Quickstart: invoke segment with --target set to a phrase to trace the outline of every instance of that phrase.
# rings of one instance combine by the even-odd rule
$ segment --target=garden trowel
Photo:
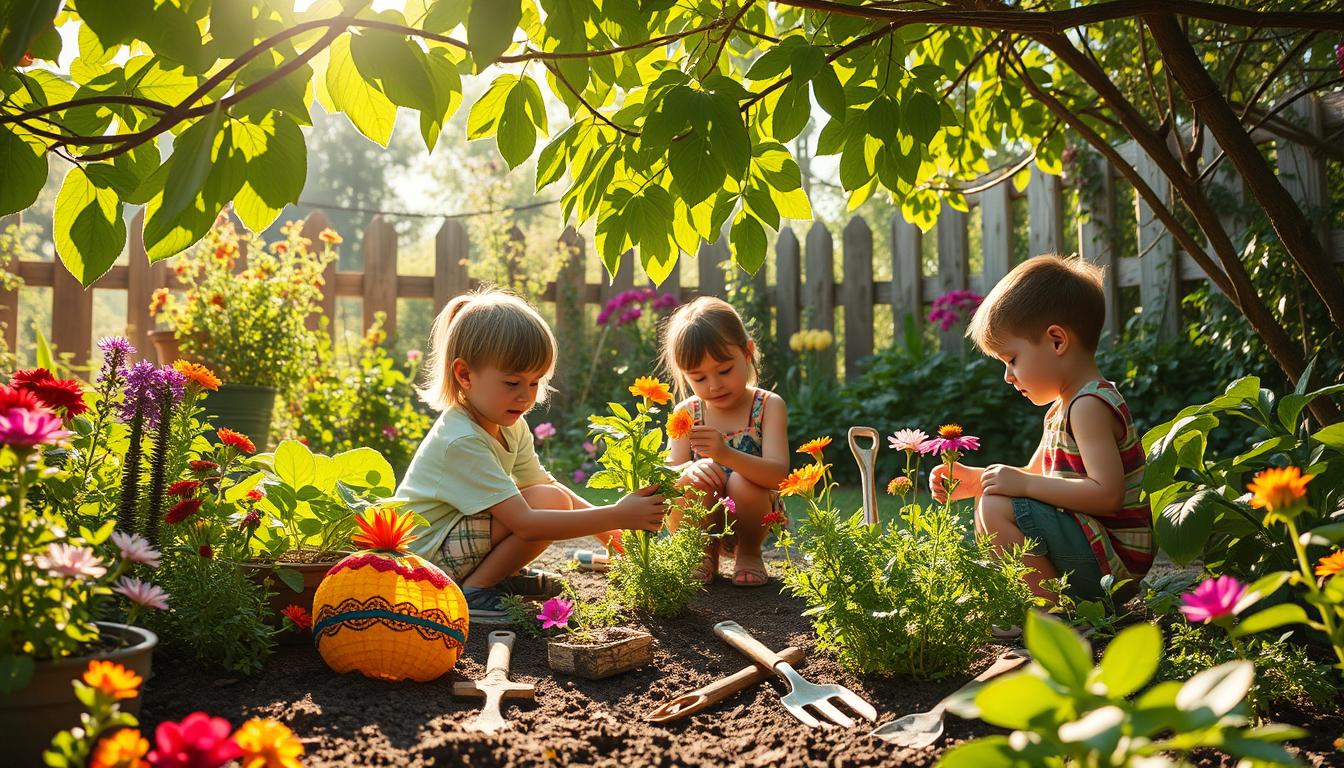
[[[492,631],[488,637],[489,648],[486,673],[480,680],[456,682],[453,686],[453,694],[457,696],[484,696],[485,700],[481,711],[476,719],[464,726],[464,730],[491,733],[508,728],[510,724],[501,716],[501,705],[504,698],[535,698],[535,684],[514,682],[508,679],[511,652],[516,637],[515,633],[508,631]]]

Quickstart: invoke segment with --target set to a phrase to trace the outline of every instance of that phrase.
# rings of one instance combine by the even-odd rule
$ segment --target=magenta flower
[[[151,568],[159,567],[161,560],[161,553],[152,547],[146,539],[139,535],[133,533],[129,534],[118,531],[114,531],[111,536],[112,543],[118,548],[121,558],[128,562],[145,564]]]
[[[395,440],[399,436],[399,432],[395,426],[387,425],[381,431],[383,437],[388,440]]]
[[[574,602],[563,598],[553,597],[546,601],[542,606],[541,611],[535,618],[542,623],[542,629],[561,628],[566,628],[574,611]]]
[[[153,584],[133,577],[123,576],[115,584],[112,590],[123,595],[135,604],[158,610],[168,610],[168,594],[161,588]]]
[[[593,442],[589,441],[585,441],[582,447],[586,454],[591,457],[595,455],[597,451],[597,447]]]
[[[579,469],[575,469],[572,474],[573,482],[577,484],[585,482],[587,478],[587,473],[581,468]]]
[[[731,514],[736,514],[737,510],[735,500],[728,496],[725,496],[721,498],[720,502],[725,509]]]
[[[955,424],[949,424],[939,427],[939,436],[930,439],[922,444],[918,449],[921,454],[939,454],[951,452],[959,453],[973,451],[979,448],[980,442],[978,437],[963,434],[962,426]]]
[[[64,429],[61,418],[44,409],[11,408],[0,414],[0,444],[24,448],[29,448],[42,444],[51,443],[69,436],[73,433]]]
[[[1236,605],[1247,587],[1229,574],[1203,581],[1193,591],[1182,596],[1182,605],[1179,609],[1191,623],[1205,623],[1216,622],[1234,615]]]
[[[406,358],[408,362],[413,364],[417,363],[421,360],[422,352],[417,349],[411,349],[406,354]]]
[[[34,559],[35,564],[40,568],[53,574],[69,578],[102,578],[108,571],[91,548],[56,542],[50,544],[46,553],[37,555]]]
[[[533,431],[535,439],[539,442],[543,442],[557,434],[557,428],[550,422],[545,422],[536,426]]]
[[[889,447],[895,450],[921,452],[921,448],[929,439],[926,433],[918,429],[907,428],[899,430],[889,437]]]
[[[203,712],[196,712],[189,715],[179,723],[165,722],[158,725],[155,734],[155,748],[149,755],[150,764],[158,768],[217,768],[242,755],[242,750],[230,736],[232,729],[227,720],[210,716]]]

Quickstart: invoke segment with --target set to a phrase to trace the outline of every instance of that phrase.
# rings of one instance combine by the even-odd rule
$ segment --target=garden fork
[[[761,666],[771,669],[788,683],[790,690],[781,700],[787,710],[805,725],[815,728],[824,725],[806,707],[811,707],[829,722],[844,727],[851,727],[856,723],[830,700],[838,700],[855,713],[871,721],[876,721],[876,710],[872,705],[847,688],[836,684],[818,685],[807,681],[776,653],[755,638],[734,621],[724,621],[715,625],[714,630],[717,635]]]

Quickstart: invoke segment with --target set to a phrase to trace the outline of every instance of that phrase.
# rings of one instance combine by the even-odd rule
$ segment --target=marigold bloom
[[[84,683],[115,699],[130,699],[135,697],[143,680],[137,673],[115,662],[100,660],[92,660],[89,664],[82,676]]]
[[[781,512],[777,510],[773,510],[762,518],[762,524],[766,527],[777,525],[787,525],[787,517]]]
[[[221,443],[232,447],[246,454],[250,454],[255,452],[256,448],[252,440],[245,435],[225,427],[220,427],[217,432],[218,438]]]
[[[219,465],[213,461],[203,460],[194,460],[189,463],[192,472],[205,473],[213,472],[219,469]]]
[[[671,391],[666,384],[653,377],[637,377],[637,379],[629,388],[629,392],[636,397],[643,397],[656,404],[665,404],[671,400]]]
[[[832,443],[831,437],[822,437],[808,441],[798,448],[796,452],[800,454],[807,454],[816,457],[820,456],[823,450]]]
[[[888,494],[904,496],[908,494],[913,488],[913,482],[907,477],[902,475],[894,478],[888,484],[886,489]]]
[[[1311,480],[1313,476],[1303,476],[1299,468],[1291,466],[1284,468],[1269,468],[1258,473],[1247,487],[1252,493],[1251,506],[1264,509],[1271,514],[1278,514],[1292,511],[1301,504],[1306,495],[1306,486]]]
[[[329,245],[337,245],[343,242],[343,238],[334,230],[330,228],[326,228],[320,232],[318,236],[321,241]]]
[[[281,610],[281,614],[299,628],[303,630],[311,630],[312,626],[312,618],[310,613],[300,605],[292,604]]]
[[[221,383],[220,379],[209,369],[202,365],[182,360],[178,360],[173,364],[173,368],[185,377],[188,382],[194,383],[205,390],[217,391]]]
[[[287,726],[271,718],[255,718],[244,723],[232,737],[242,753],[241,760],[242,768],[301,768],[300,756],[304,754],[303,744]]]
[[[676,440],[681,439],[690,433],[694,423],[693,418],[689,411],[682,409],[676,409],[668,419],[666,429],[669,438]]]
[[[809,494],[831,466],[814,463],[793,471],[779,484],[779,491],[782,496]]]
[[[149,750],[149,744],[139,731],[132,728],[123,728],[101,739],[90,757],[89,768],[148,768],[149,764],[144,758]]]
[[[1339,573],[1344,572],[1344,549],[1341,549],[1321,558],[1318,562],[1315,569],[1315,575],[1323,577],[1332,576]]]

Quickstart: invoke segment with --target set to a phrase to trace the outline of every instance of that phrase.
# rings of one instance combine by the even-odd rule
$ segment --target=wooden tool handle
[[[1013,651],[1008,651],[974,679],[974,683],[982,683],[999,675],[1012,670],[1030,661],[1029,656]]]
[[[516,637],[514,631],[492,631],[488,637],[489,650],[486,673],[487,677],[494,671],[501,671],[506,677],[509,670],[511,653]]]
[[[663,704],[646,718],[649,722],[668,722],[686,717],[705,710],[745,689],[749,688],[774,675],[772,671],[753,664],[734,673],[695,690],[679,696]],[[805,657],[805,652],[800,648],[789,646],[778,654],[790,664],[800,663]]]
[[[864,426],[852,426],[848,432],[848,442],[860,470],[860,474],[863,498],[865,524],[872,525],[878,523],[875,478],[875,463],[880,444],[880,436],[875,428]],[[866,437],[871,441],[868,448],[860,448],[858,439],[862,437]]]
[[[757,664],[772,671],[776,665],[784,661],[781,657],[764,644],[757,640],[735,621],[724,621],[714,625],[714,633],[729,644],[749,657]]]

